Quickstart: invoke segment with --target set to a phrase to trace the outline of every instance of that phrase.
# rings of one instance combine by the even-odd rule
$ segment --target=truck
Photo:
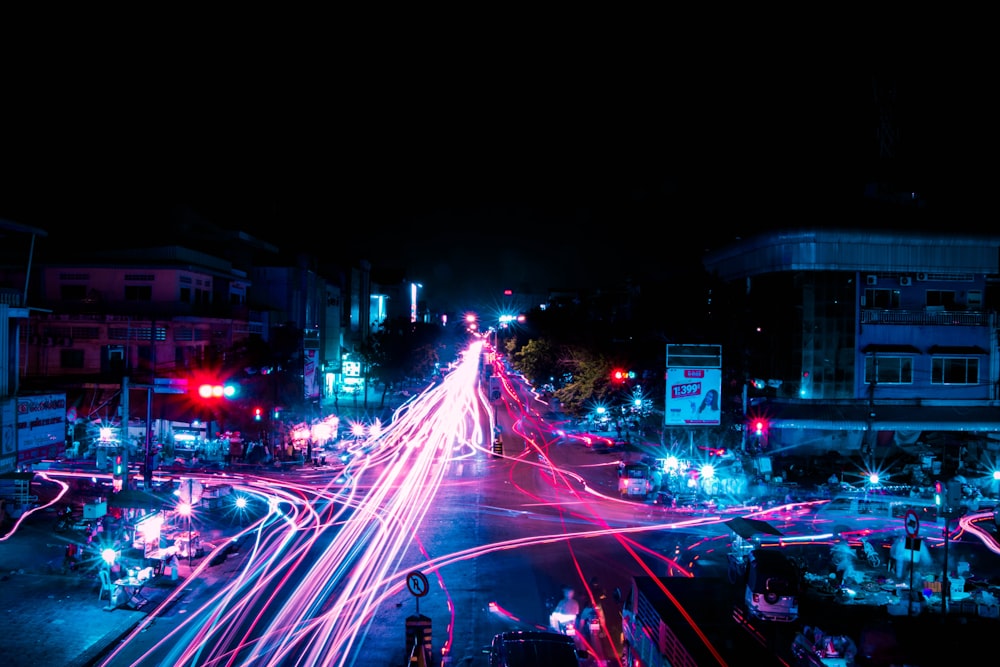
[[[623,601],[622,613],[623,645],[622,663],[637,667],[668,667],[680,665],[698,665],[702,667],[747,664],[766,666],[791,665],[791,661],[782,659],[750,633],[743,631],[734,619],[735,602],[731,588],[715,577],[662,577],[634,576]]]

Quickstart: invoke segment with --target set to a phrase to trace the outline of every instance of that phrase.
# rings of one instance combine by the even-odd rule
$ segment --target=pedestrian
[[[64,556],[63,571],[76,571],[76,562],[78,550],[77,544],[73,542],[67,544]]]

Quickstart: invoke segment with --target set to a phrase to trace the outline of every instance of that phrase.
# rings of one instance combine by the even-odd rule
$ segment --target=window
[[[931,384],[979,384],[979,359],[974,357],[958,357],[954,358],[938,357],[932,359]]]
[[[84,368],[84,354],[83,350],[71,349],[60,350],[60,368],[65,369],[80,369]]]
[[[882,308],[886,309],[899,308],[900,304],[900,290],[896,289],[885,289],[869,288],[865,289],[864,300],[862,305],[869,308]]]
[[[192,291],[190,287],[181,287],[180,289],[179,302],[190,304],[192,297]]]
[[[865,361],[865,369],[864,380],[866,384],[876,383],[881,384],[911,384],[913,380],[913,358],[906,356],[897,357],[868,355]]]
[[[942,306],[946,310],[953,309],[956,303],[955,297],[956,295],[953,290],[926,290],[926,305],[931,307]]]
[[[982,305],[982,291],[978,290],[971,290],[967,292],[967,297],[966,301],[969,308],[972,309],[979,309]]]
[[[139,301],[148,302],[152,300],[152,287],[149,285],[125,285],[125,300],[130,301]]]

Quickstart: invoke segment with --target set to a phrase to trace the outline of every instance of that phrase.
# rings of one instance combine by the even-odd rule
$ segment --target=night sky
[[[450,309],[488,302],[504,288],[545,292],[549,288],[605,285],[695,266],[705,248],[767,228],[836,226],[920,227],[977,228],[991,193],[981,156],[995,143],[986,128],[988,89],[981,75],[946,67],[879,69],[860,65],[803,68],[794,58],[733,58],[717,65],[688,57],[630,67],[628,58],[576,58],[556,52],[538,62],[499,51],[471,62],[455,53],[394,61],[380,69],[335,69],[318,81],[315,69],[256,78],[250,70],[143,84],[131,95],[95,96],[92,105],[67,93],[65,114],[49,106],[41,118],[27,108],[8,118],[0,163],[0,217],[48,230],[51,242],[135,233],[169,233],[145,223],[151,212],[184,208],[223,226],[242,229],[289,250],[300,249],[402,270]],[[924,205],[898,217],[864,197],[866,183],[888,181],[896,191],[918,191]],[[891,156],[882,151],[879,136],[881,119],[891,119]]]

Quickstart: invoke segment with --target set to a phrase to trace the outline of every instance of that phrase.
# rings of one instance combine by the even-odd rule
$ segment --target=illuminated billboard
[[[667,345],[665,424],[669,426],[719,426],[721,421],[721,347],[716,345]]]

